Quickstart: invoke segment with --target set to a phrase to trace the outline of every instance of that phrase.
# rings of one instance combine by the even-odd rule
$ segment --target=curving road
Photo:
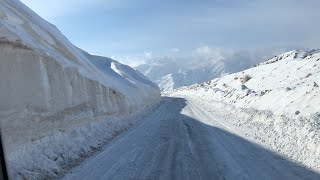
[[[281,180],[288,179],[292,180],[297,179],[320,179],[320,175],[304,168],[268,150],[237,135],[233,132],[231,128],[221,123],[222,120],[215,119],[215,117],[197,105],[195,101],[178,98],[164,98],[164,103],[153,113],[144,119],[142,123],[121,135],[111,142],[103,151],[87,160],[67,174],[61,179],[72,180],[88,180],[99,179],[103,180],[112,179],[120,180],[135,179],[162,179],[166,180],[173,179],[191,180],[202,179],[233,179],[237,180],[246,179],[258,179]]]

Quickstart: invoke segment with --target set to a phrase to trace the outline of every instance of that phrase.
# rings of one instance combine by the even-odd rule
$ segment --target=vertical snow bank
[[[141,102],[135,102],[133,103],[120,92],[105,86],[98,82],[87,78],[83,76],[74,68],[63,69],[56,61],[41,57],[31,50],[15,47],[10,44],[0,44],[0,52],[2,57],[0,69],[0,75],[1,79],[0,84],[1,89],[0,102],[0,108],[3,115],[6,111],[12,114],[3,117],[3,128],[4,135],[12,137],[10,142],[6,141],[6,148],[11,152],[16,151],[18,146],[24,143],[21,139],[29,140],[38,138],[41,133],[22,133],[31,129],[26,128],[32,124],[36,127],[32,129],[38,132],[42,129],[37,130],[37,124],[33,118],[38,117],[43,121],[57,121],[65,119],[66,116],[71,116],[78,113],[88,113],[92,116],[102,114],[128,114],[130,109],[140,109],[134,107],[140,105],[142,106]],[[16,117],[15,114],[25,112],[23,117]],[[43,132],[42,136],[56,130],[54,129]],[[5,121],[5,119],[12,119],[13,116],[20,121],[15,120]],[[27,114],[32,114],[34,117],[26,118]],[[16,134],[25,134],[21,137]]]
[[[51,164],[54,160],[43,161],[36,159],[26,158],[34,153],[33,158],[42,156],[51,157],[44,152],[51,150],[45,147],[53,147],[49,144],[54,141],[58,145],[62,145],[64,139],[69,140],[67,147],[74,153],[82,152],[81,148],[85,146],[77,145],[77,138],[85,138],[89,141],[95,138],[94,133],[99,128],[91,128],[92,123],[96,124],[97,116],[106,116],[103,128],[107,128],[109,133],[127,127],[130,123],[123,118],[119,122],[111,121],[107,123],[113,116],[125,116],[155,105],[160,99],[160,92],[158,87],[138,72],[109,58],[93,56],[79,49],[72,44],[52,25],[42,19],[18,0],[0,0],[0,117],[5,149],[9,164],[13,170],[10,174],[17,175],[30,179],[44,177],[46,173],[52,175],[52,170],[56,169],[55,173],[59,174],[62,166],[68,165],[77,155],[69,156],[66,148],[57,148],[55,152],[56,156],[63,159],[55,168]],[[76,133],[75,137],[68,137],[74,135],[69,132],[76,128],[85,129]],[[41,172],[38,168],[42,165],[47,168]],[[91,143],[92,147],[99,145]],[[39,150],[34,151],[34,147]],[[89,152],[85,150],[83,153]]]

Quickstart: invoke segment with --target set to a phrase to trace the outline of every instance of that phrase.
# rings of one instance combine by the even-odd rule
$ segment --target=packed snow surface
[[[160,100],[160,92],[158,87],[137,71],[112,59],[91,55],[79,49],[67,40],[56,27],[41,18],[18,0],[0,0],[0,109],[1,127],[8,164],[10,168],[10,174],[16,178],[21,177],[26,179],[53,177],[60,172],[62,167],[67,166],[69,162],[76,160],[80,152],[84,154],[90,150],[89,146],[72,146],[70,145],[77,143],[79,138],[94,138],[93,133],[97,128],[90,129],[91,124],[99,120],[98,116],[105,116],[105,122],[113,116],[125,116],[129,114],[140,112],[147,107],[151,107]],[[110,120],[109,127],[116,131],[128,126],[129,122],[122,120],[124,124]],[[58,147],[52,151],[52,145],[54,141]],[[78,132],[80,127],[84,127],[83,133]],[[112,130],[104,129],[112,134]],[[89,145],[95,147],[97,143]],[[38,153],[38,160],[34,153]],[[108,124],[102,127],[108,128]],[[71,131],[76,131],[72,135]]]
[[[319,93],[320,55],[318,50],[313,51],[293,51],[279,55],[245,71],[224,76],[205,83],[182,88],[169,92],[164,92],[163,103],[151,113],[144,117],[141,124],[131,129],[113,141],[98,153],[74,168],[62,178],[63,180],[94,179],[212,179],[234,180],[243,179],[251,180],[262,179],[266,180],[301,179],[320,180],[320,116],[319,112],[320,104]]]
[[[162,179],[193,180],[197,179],[232,180],[237,180],[241,179],[250,180],[282,180],[287,179],[294,180],[303,179],[316,180],[320,178],[320,174],[304,167],[255,142],[245,135],[241,130],[242,128],[229,123],[234,119],[227,119],[211,111],[211,104],[205,103],[201,100],[190,97],[184,98],[168,97],[164,97],[163,103],[151,113],[144,117],[142,123],[126,132],[115,139],[98,153],[86,160],[77,167],[73,169],[62,178],[64,180],[111,179]]]
[[[61,34],[57,28],[45,21],[17,0],[0,0],[0,108],[1,130],[10,177],[14,179],[48,179],[52,178],[75,179],[316,179],[320,179],[320,89],[320,54],[319,50],[307,51],[291,51],[275,57],[250,69],[211,80],[204,83],[168,92],[159,105],[160,91],[158,87],[137,71],[108,58],[91,55],[73,45]],[[161,85],[162,91],[218,77],[223,74],[240,70],[239,65],[232,61],[230,66],[226,66],[226,61],[217,59],[207,64],[197,64],[197,60],[189,63],[169,64],[173,61],[154,61],[151,65],[142,66],[143,72]],[[81,164],[62,177],[73,165]],[[83,159],[99,151],[87,160]]]
[[[230,123],[241,128],[248,135],[269,148],[281,153],[288,158],[315,170],[320,171],[320,82],[320,50],[307,51],[303,50],[295,50],[280,55],[270,59],[260,64],[253,68],[237,73],[232,74],[203,83],[179,89],[169,94],[172,96],[187,97],[193,97],[207,103],[211,104],[211,111],[222,116],[227,117]]]

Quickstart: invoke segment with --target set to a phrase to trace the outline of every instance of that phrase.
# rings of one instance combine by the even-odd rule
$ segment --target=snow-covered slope
[[[295,50],[280,55],[270,59],[260,64],[253,68],[237,73],[232,74],[203,83],[179,89],[174,92],[173,95],[186,96],[199,98],[205,102],[210,103],[213,111],[227,117],[236,125],[253,137],[270,148],[280,152],[291,159],[302,163],[309,167],[320,171],[320,112],[320,50],[307,51],[301,50]]]
[[[25,164],[29,170],[18,169],[21,176],[25,175],[38,168],[49,167],[48,161],[46,166],[41,166],[42,162],[27,158],[30,154],[32,147],[38,148],[50,146],[40,140],[77,126],[94,121],[94,117],[98,115],[127,115],[141,110],[158,102],[160,98],[159,88],[140,73],[111,59],[91,55],[77,48],[62,35],[58,29],[41,18],[18,0],[0,0],[0,113],[2,133],[4,138],[5,147],[10,166],[15,167]],[[55,149],[57,157],[63,157],[63,149]],[[68,161],[64,156],[64,160],[54,165],[55,169]],[[33,172],[34,176],[42,172]],[[15,159],[19,153],[20,159]],[[118,131],[115,127],[114,131]]]
[[[184,86],[188,86],[197,83],[201,83],[221,76],[226,74],[240,71],[250,67],[257,63],[256,59],[248,54],[244,53],[235,53],[228,56],[206,57],[200,56],[180,57],[164,57],[152,59],[141,65],[136,68],[150,79],[159,85],[161,91],[167,91],[175,89]]]
[[[152,103],[155,101],[159,100],[160,95],[159,88],[156,84],[152,83],[151,81],[138,71],[126,65],[120,63],[110,58],[98,56],[91,55],[85,52],[83,52],[86,57],[105,75],[103,77],[105,82],[107,82],[108,86],[113,89],[118,90],[126,94],[128,99],[127,104],[133,109],[129,109],[130,112],[134,111],[148,104],[149,102]]]
[[[318,86],[320,83],[320,54],[318,50],[311,51],[291,51],[272,58],[260,64],[253,68],[237,73],[229,75],[201,84],[188,87],[194,90],[210,92],[220,91],[224,94],[222,97],[220,93],[214,93],[210,96],[216,96],[215,99],[222,100],[240,107],[249,107],[262,110],[270,110],[277,114],[285,114],[289,116],[294,116],[296,111],[300,111],[300,115],[309,115],[320,111],[320,99]]]

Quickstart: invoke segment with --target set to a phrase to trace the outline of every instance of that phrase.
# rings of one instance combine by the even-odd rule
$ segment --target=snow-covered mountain
[[[209,96],[215,96],[214,99],[219,100],[219,99],[235,105],[250,107],[263,110],[272,110],[274,113],[281,114],[295,115],[295,112],[299,110],[299,114],[308,115],[319,112],[320,110],[320,101],[316,98],[320,98],[319,93],[320,89],[318,87],[320,83],[320,50],[313,50],[309,51],[303,50],[294,50],[274,57],[257,65],[254,67],[244,71],[232,74],[203,83],[180,89],[177,91],[189,89],[193,91],[199,91],[199,93],[221,90],[221,93],[215,93]],[[280,103],[274,103],[282,100],[286,100]]]
[[[290,159],[301,163],[317,171],[320,171],[320,138],[320,86],[320,50],[294,50],[274,57],[247,70],[211,80],[204,83],[181,88],[174,91],[171,95],[192,97],[210,105],[212,111],[231,120],[229,123],[233,124],[250,137],[271,148],[283,154]]]
[[[225,56],[206,57],[202,56],[178,57],[168,56],[152,59],[141,65],[135,68],[159,85],[161,91],[167,91],[175,89],[184,86],[188,86],[197,83],[201,83],[221,76],[226,74],[240,71],[248,68],[258,63],[257,58],[253,56],[247,52],[243,51],[239,51],[231,55]]]
[[[125,126],[119,122],[109,121],[107,126],[94,126],[97,115],[120,116],[133,114],[157,103],[160,98],[160,92],[158,87],[137,71],[112,59],[90,55],[76,47],[54,26],[41,18],[18,0],[0,0],[0,106],[1,128],[11,174],[15,175],[19,174],[26,179],[53,177],[55,175],[52,170],[60,172],[62,167],[75,160],[81,158],[79,155],[91,151],[89,147],[97,147],[101,142],[92,141],[84,142],[92,137],[97,140],[98,130],[111,137],[112,133],[119,132]],[[81,132],[74,130],[75,127],[82,127]],[[81,134],[87,136],[80,141]],[[69,135],[61,132],[70,133]]]

